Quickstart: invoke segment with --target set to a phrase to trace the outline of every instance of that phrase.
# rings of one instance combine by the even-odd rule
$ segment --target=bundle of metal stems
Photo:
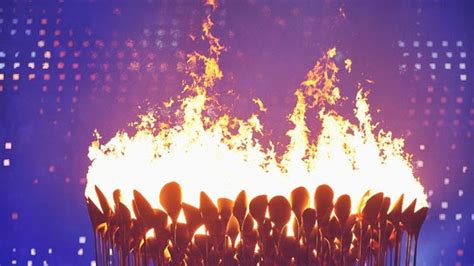
[[[163,209],[153,208],[149,201],[138,191],[134,191],[131,211],[121,201],[120,191],[116,190],[113,194],[114,201],[112,206],[98,187],[95,188],[99,202],[100,208],[88,197],[86,201],[94,232],[96,263],[100,265],[300,265],[416,265],[417,247],[420,230],[428,211],[427,206],[415,211],[416,200],[403,209],[403,194],[391,205],[391,199],[382,193],[372,194],[368,192],[358,205],[356,214],[353,215],[351,197],[345,194],[335,199],[333,190],[327,184],[317,187],[311,202],[309,190],[303,187],[298,187],[292,191],[289,199],[282,196],[276,196],[270,199],[265,195],[260,195],[248,201],[245,191],[241,191],[234,200],[223,198],[217,199],[217,206],[205,192],[201,192],[199,207],[182,202],[182,192],[179,184],[172,182],[165,185],[160,191],[159,200]],[[180,222],[178,218],[182,211],[186,222]],[[198,229],[203,226],[203,232],[197,233]]]

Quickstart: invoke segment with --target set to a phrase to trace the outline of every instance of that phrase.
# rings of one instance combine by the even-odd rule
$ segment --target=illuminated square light
[[[27,261],[27,266],[33,266],[33,262],[30,260]]]
[[[29,36],[30,34],[31,36],[31,29],[26,29],[25,32],[25,34]]]
[[[436,64],[434,63],[430,63],[429,65],[432,70],[435,70],[436,68]]]
[[[33,62],[29,62],[28,64],[28,68],[33,69],[35,68],[35,63]]]
[[[460,77],[461,82],[462,81],[466,81],[467,79],[467,75],[465,74],[461,74]]]
[[[53,249],[51,248],[48,249],[48,254],[52,254],[53,253]]]
[[[34,248],[33,247],[30,251],[31,256],[35,256],[36,254],[36,249]]]
[[[419,41],[414,41],[413,43],[413,47],[419,47]]]
[[[467,172],[468,168],[467,166],[463,166],[462,169],[462,173],[465,174]]]
[[[86,243],[86,237],[84,236],[80,236],[79,239],[79,243],[82,244]]]
[[[467,55],[466,52],[460,52],[460,57],[462,58],[466,58]]]
[[[2,73],[0,73],[0,80],[4,80],[4,74]]]
[[[446,216],[443,212],[442,214],[439,214],[439,220],[443,221],[446,220]]]
[[[450,183],[450,179],[448,178],[444,178],[444,185],[448,185]]]
[[[456,44],[458,47],[462,47],[463,46],[463,42],[461,41],[457,41]]]
[[[428,192],[428,196],[431,197],[434,193],[434,191],[433,190],[429,190]]]
[[[449,58],[452,58],[453,55],[452,52],[446,52],[446,56]]]
[[[83,248],[81,248],[77,251],[77,255],[80,256],[81,256],[85,253],[84,252]]]
[[[16,212],[13,212],[11,215],[11,219],[14,220],[18,220],[19,216],[20,215]],[[16,252],[16,249],[15,250]]]
[[[417,58],[420,59],[422,56],[422,54],[418,52],[417,54]]]
[[[94,260],[92,260],[90,264],[90,266],[96,266],[96,261]]]
[[[445,66],[444,64],[445,69],[449,70],[450,68],[451,70],[451,64],[449,63],[445,63]]]
[[[466,64],[464,63],[460,63],[459,65],[459,69],[464,69],[462,70],[466,69]]]
[[[32,58],[35,58],[36,56],[36,52],[34,51],[33,50],[30,54],[31,59]]]
[[[425,150],[426,146],[425,148],[425,144],[424,146],[423,144],[419,146],[420,150]]]
[[[0,58],[6,57],[6,53],[4,51],[0,51]]]
[[[398,46],[401,47],[405,47],[405,43],[403,41],[399,40],[398,42]]]
[[[19,80],[20,79],[20,75],[18,73],[14,73],[12,76],[13,80]]]
[[[442,202],[441,203],[441,208],[443,209],[447,209],[448,207],[448,202],[444,201]]]
[[[462,214],[460,213],[456,213],[455,216],[455,220],[458,221],[462,219]]]
[[[3,162],[3,166],[6,167],[10,166],[10,160],[8,159],[4,159]]]
[[[47,261],[45,259],[43,262],[43,266],[48,266],[49,265]]]
[[[462,197],[464,193],[462,189],[459,189],[458,192],[458,196],[461,197]]]
[[[421,64],[417,63],[416,62],[415,67],[416,70],[420,70],[421,68]]]
[[[42,68],[46,70],[47,69],[49,69],[49,63],[48,62],[44,62],[42,65]]]
[[[443,47],[447,47],[448,45],[448,41],[442,41],[442,45]]]
[[[427,41],[426,46],[429,47],[433,47],[433,42],[431,41]]]
[[[472,213],[471,216],[471,220],[474,221],[474,213]]]
[[[18,62],[14,62],[13,67],[15,69],[19,68],[20,67],[20,63]]]
[[[44,54],[44,58],[46,58],[50,59],[51,57],[51,52],[49,51],[45,51]]]
[[[416,165],[418,168],[422,168],[424,166],[424,162],[422,160],[418,160],[417,162],[416,160]]]
[[[12,265],[17,265],[17,260],[13,260],[11,261]]]
[[[5,145],[4,146],[6,150],[11,150],[12,148],[12,143],[10,142],[5,142]]]

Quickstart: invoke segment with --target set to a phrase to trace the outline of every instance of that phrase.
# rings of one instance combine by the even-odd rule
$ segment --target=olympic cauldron
[[[120,190],[115,190],[113,194],[114,202],[108,202],[106,197],[99,188],[95,187],[100,206],[96,205],[90,198],[85,198],[94,232],[96,260],[99,265],[300,265],[385,265],[416,264],[417,246],[420,230],[428,212],[428,207],[422,207],[415,211],[416,199],[403,209],[403,194],[391,204],[392,199],[385,196],[382,192],[366,196],[358,205],[356,214],[351,212],[353,202],[350,196],[345,194],[335,198],[332,188],[327,185],[321,185],[316,188],[311,201],[311,194],[306,187],[295,188],[289,197],[260,195],[251,199],[247,198],[246,191],[242,190],[235,199],[219,198],[216,205],[204,191],[200,193],[199,206],[193,206],[182,201],[182,187],[174,181],[163,186],[159,194],[159,201],[163,209],[153,208],[149,201],[138,191],[133,191],[132,211],[122,203]],[[179,221],[181,211],[184,215],[184,221]]]

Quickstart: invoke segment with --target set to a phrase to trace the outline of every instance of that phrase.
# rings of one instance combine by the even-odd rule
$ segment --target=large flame
[[[193,52],[188,55],[188,72],[190,80],[184,83],[184,90],[180,96],[165,103],[163,107],[170,115],[166,117],[150,113],[141,116],[141,122],[136,125],[137,131],[132,135],[120,131],[105,144],[101,144],[99,134],[88,150],[91,162],[87,176],[86,196],[90,198],[99,206],[94,186],[98,186],[112,203],[113,190],[121,189],[123,202],[130,207],[134,189],[140,191],[155,207],[159,207],[158,196],[163,185],[174,180],[182,186],[184,201],[197,206],[199,202],[199,191],[205,191],[214,201],[221,197],[234,198],[241,190],[245,190],[251,198],[260,194],[275,195],[287,195],[296,187],[303,186],[312,191],[320,184],[329,184],[334,190],[336,195],[349,194],[355,203],[362,199],[369,189],[372,193],[382,192],[394,200],[404,193],[406,205],[416,199],[418,208],[427,206],[426,196],[422,186],[414,174],[409,154],[404,153],[404,139],[393,138],[391,133],[380,130],[376,133],[376,126],[372,123],[366,91],[359,87],[354,114],[359,123],[354,124],[333,109],[341,98],[336,75],[339,70],[334,60],[336,49],[330,49],[315,65],[295,93],[297,101],[293,111],[288,117],[292,127],[287,133],[290,141],[283,155],[278,157],[272,143],[263,146],[259,138],[265,131],[256,113],[246,120],[237,118],[225,113],[216,116],[215,106],[218,101],[212,90],[223,75],[218,63],[220,54],[225,48],[211,31],[213,25],[210,14],[203,23],[202,39],[210,42],[208,54]],[[315,118],[308,117],[307,110],[311,108],[319,108],[318,118],[322,127],[317,139],[311,139],[307,121]],[[253,99],[261,111],[267,111],[260,99]],[[347,71],[351,70],[351,61],[347,58],[344,62]],[[212,8],[216,8],[216,1],[207,1]],[[357,206],[353,204],[353,210],[355,214]]]

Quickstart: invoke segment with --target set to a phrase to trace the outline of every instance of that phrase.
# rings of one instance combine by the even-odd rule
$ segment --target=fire
[[[142,115],[136,127],[137,131],[131,135],[121,131],[106,143],[102,143],[99,133],[89,148],[90,166],[87,175],[86,197],[90,198],[100,207],[94,187],[99,187],[108,198],[109,202],[113,202],[113,190],[120,189],[122,193],[122,202],[132,210],[133,190],[140,191],[156,209],[161,207],[157,197],[163,185],[173,181],[182,185],[183,201],[198,207],[200,191],[205,191],[215,203],[218,198],[235,198],[241,190],[245,190],[250,198],[263,194],[270,196],[283,195],[288,197],[293,189],[303,186],[312,191],[321,184],[327,184],[333,188],[336,196],[348,194],[355,203],[367,196],[367,190],[371,196],[380,191],[394,200],[404,193],[404,203],[409,204],[416,199],[417,209],[427,206],[427,199],[422,185],[414,174],[410,156],[404,150],[404,139],[393,137],[390,131],[378,130],[370,115],[367,93],[360,87],[357,94],[354,115],[358,122],[354,124],[337,112],[334,107],[342,102],[337,77],[338,67],[335,62],[336,48],[332,48],[317,62],[295,93],[297,101],[292,113],[287,117],[292,126],[287,133],[290,141],[283,155],[277,156],[273,143],[263,146],[258,137],[266,133],[257,113],[246,119],[240,119],[224,113],[217,115],[209,110],[219,102],[214,92],[215,84],[224,76],[219,66],[219,58],[225,48],[211,31],[213,25],[210,14],[203,23],[202,39],[210,43],[208,54],[193,52],[188,55],[187,65],[190,80],[185,83],[181,96],[164,103],[163,107],[170,115],[165,117],[150,113]],[[317,118],[323,127],[316,139],[310,139],[310,132],[307,122]],[[318,107],[318,117],[308,117],[307,110]],[[260,99],[253,100],[264,113],[267,109]],[[346,59],[344,68],[350,72],[352,63],[350,59]],[[215,9],[217,2],[210,0],[206,3]],[[357,213],[357,204],[352,205],[352,213]]]

